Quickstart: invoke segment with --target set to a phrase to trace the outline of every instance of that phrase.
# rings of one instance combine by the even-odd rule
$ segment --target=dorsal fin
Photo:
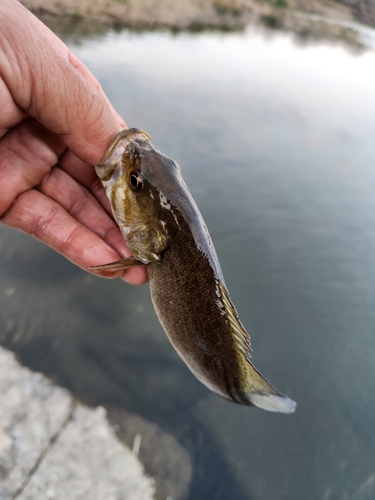
[[[219,297],[218,304],[229,325],[236,347],[247,360],[251,359],[251,346],[250,337],[240,321],[236,310],[230,298],[229,293],[221,280],[217,280],[217,296]]]
[[[250,361],[251,355],[250,337],[241,323],[235,308],[231,301],[229,294],[224,284],[219,279],[217,283],[219,292],[217,295],[220,296],[218,304],[226,318],[237,354],[240,368],[240,374],[239,387],[235,387],[231,388],[236,394],[240,401],[246,404],[253,405],[266,410],[276,412],[291,413],[295,411],[296,403],[287,397],[279,393],[261,374]]]

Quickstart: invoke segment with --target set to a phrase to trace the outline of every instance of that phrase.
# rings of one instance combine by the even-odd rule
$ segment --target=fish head
[[[110,203],[114,218],[135,258],[145,264],[159,261],[167,245],[168,240],[166,227],[161,217],[160,195],[152,173],[160,167],[160,159],[157,151],[153,148],[150,137],[144,132],[138,129],[127,129],[119,133],[101,162],[95,166],[96,173],[101,180]]]

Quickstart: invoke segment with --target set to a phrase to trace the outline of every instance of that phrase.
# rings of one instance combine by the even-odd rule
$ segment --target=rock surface
[[[18,364],[13,354],[0,347],[0,500],[17,499],[24,500],[49,499],[58,500],[62,499],[77,500],[83,499],[102,500],[148,500],[154,498],[154,482],[144,474],[143,468],[134,453],[118,441],[106,418],[106,411],[102,408],[91,409],[75,402],[71,395],[65,390],[56,386],[43,375],[34,373]]]

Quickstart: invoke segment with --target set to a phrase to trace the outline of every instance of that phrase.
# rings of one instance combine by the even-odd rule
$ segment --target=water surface
[[[298,45],[290,35],[252,28],[241,34],[187,34],[111,32],[87,39],[65,38],[75,53],[91,69],[128,125],[145,129],[151,135],[157,148],[176,159],[210,230],[233,301],[252,338],[254,363],[272,383],[299,403],[295,415],[276,415],[232,404],[211,393],[193,377],[171,347],[154,314],[146,286],[139,288],[91,277],[31,238],[6,228],[0,228],[2,304],[1,317],[3,344],[17,351],[29,366],[48,373],[83,399],[94,404],[110,404],[137,413],[173,435],[191,457],[192,476],[188,485],[180,490],[180,498],[227,500],[374,499],[375,495],[375,107],[375,53],[370,51],[355,55],[339,45]]]

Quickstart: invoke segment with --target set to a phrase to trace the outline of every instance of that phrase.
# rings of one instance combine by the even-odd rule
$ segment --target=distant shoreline
[[[271,15],[276,18],[282,18],[285,13],[296,11],[304,13],[315,14],[331,19],[351,21],[357,21],[375,27],[375,0],[199,0],[183,0],[179,1],[169,0],[80,0],[79,4],[74,0],[20,0],[26,7],[40,17],[47,16],[69,16],[78,19],[90,19],[104,23],[137,29],[142,28],[165,28],[182,30],[200,26],[233,29],[240,27],[257,18]]]
[[[295,10],[341,20],[354,20],[352,7],[342,4],[348,2],[354,3],[358,0],[344,0],[340,3],[333,0],[203,0],[199,2],[195,0],[185,0],[178,2],[170,0],[82,0],[77,4],[76,0],[20,0],[24,5],[39,17],[53,17],[68,16],[76,20],[89,19],[103,23],[137,29],[163,28],[181,30],[192,30],[201,28],[236,29],[243,27],[250,22],[266,16],[270,16],[280,20]]]
[[[321,40],[333,42],[342,42],[359,51],[367,48],[362,42],[358,31],[348,25],[355,20],[353,16],[355,0],[341,0],[341,3],[331,0],[200,0],[183,0],[179,2],[171,0],[81,0],[78,7],[76,0],[20,0],[24,5],[58,34],[65,31],[74,30],[89,33],[109,27],[117,29],[147,30],[166,29],[173,32],[184,31],[197,32],[209,30],[232,31],[243,30],[249,24],[263,24],[268,28],[292,32],[303,43]],[[342,3],[350,3],[350,6]]]

